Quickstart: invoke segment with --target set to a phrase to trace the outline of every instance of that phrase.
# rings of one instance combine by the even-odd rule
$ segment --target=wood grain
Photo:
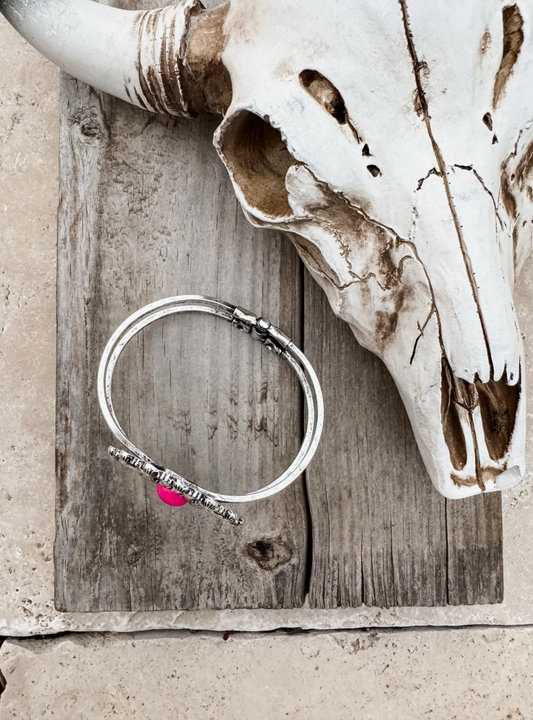
[[[395,386],[380,361],[357,345],[348,327],[334,317],[322,292],[308,277],[305,286],[300,262],[288,240],[273,232],[254,230],[243,217],[225,172],[211,145],[216,120],[168,120],[131,108],[65,76],[62,80],[61,127],[61,195],[58,264],[58,334],[56,606],[61,610],[82,612],[231,608],[289,608],[302,606],[307,595],[314,608],[490,603],[501,601],[503,592],[501,507],[498,495],[449,504],[431,488]],[[306,352],[317,369],[325,393],[327,417],[323,441],[306,478],[275,498],[243,508],[246,524],[240,532],[191,507],[176,511],[158,502],[154,488],[108,459],[106,449],[112,438],[100,417],[95,385],[98,360],[109,335],[132,311],[157,298],[183,293],[203,293],[243,305],[279,324]],[[237,493],[263,485],[288,465],[299,447],[303,408],[297,381],[286,366],[220,320],[182,317],[155,323],[132,342],[117,369],[113,398],[126,431],[147,453],[204,486]]]
[[[157,118],[103,96],[69,78],[64,78],[62,107],[61,194],[58,282],[58,449],[59,521],[56,547],[57,607],[70,610],[152,610],[172,608],[297,607],[304,601],[307,557],[307,505],[301,482],[271,500],[244,508],[246,525],[241,532],[191,506],[177,512],[159,502],[154,490],[133,472],[114,466],[105,452],[112,439],[99,414],[95,384],[98,361],[107,338],[125,317],[148,302],[170,295],[192,293],[209,294],[266,315],[300,343],[301,303],[301,271],[299,261],[288,240],[254,231],[241,214],[225,172],[212,147],[213,121],[192,122]],[[238,492],[261,486],[281,473],[298,451],[301,428],[301,402],[297,379],[286,365],[221,320],[182,316],[154,324],[130,345],[116,374],[115,407],[128,433],[149,454],[204,486]]]
[[[448,563],[448,604],[453,605],[465,605],[497,603],[502,602],[504,598],[502,499],[500,492],[487,495],[474,497],[466,503],[458,502],[447,502]]]
[[[312,566],[309,597],[310,607],[323,608],[369,606],[431,606],[501,602],[503,596],[501,502],[499,494],[460,501],[447,501],[433,490],[419,454],[407,416],[397,390],[386,368],[377,358],[357,344],[348,326],[334,316],[323,293],[306,272],[305,296],[304,349],[319,375],[325,397],[326,417],[324,435],[316,457],[306,473],[312,532]]]

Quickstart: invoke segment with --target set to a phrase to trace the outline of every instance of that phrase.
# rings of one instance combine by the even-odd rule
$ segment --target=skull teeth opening
[[[454,381],[454,376],[447,360],[443,357],[442,370],[442,381],[441,388],[442,396],[441,413],[445,439],[450,453],[450,458],[454,468],[457,470],[463,470],[467,461],[467,449],[458,408],[458,404],[455,400]]]
[[[444,434],[453,467],[459,474],[468,467],[474,471],[466,477],[453,476],[454,482],[459,485],[477,485],[484,491],[487,480],[492,480],[506,469],[506,460],[515,426],[516,417],[521,393],[521,380],[511,386],[505,374],[499,381],[491,380],[485,384],[476,379],[472,384],[455,376],[447,359],[443,357],[442,368],[442,402],[441,409]]]
[[[521,389],[521,383],[509,385],[506,378],[497,382],[493,381],[486,383],[476,382],[476,388],[478,393],[479,403],[487,447],[492,460],[497,461],[501,460],[507,452],[513,434]]]

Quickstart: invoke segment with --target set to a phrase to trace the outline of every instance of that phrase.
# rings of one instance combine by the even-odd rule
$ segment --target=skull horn
[[[0,11],[22,36],[46,57],[71,75],[116,97],[148,110],[166,114],[193,117],[202,112],[221,112],[225,104],[223,98],[231,94],[229,79],[220,62],[222,26],[228,6],[224,5],[207,12],[198,0],[182,0],[179,4],[160,9],[138,12],[118,9],[87,0],[0,0]],[[217,77],[215,97],[209,98],[213,77]]]

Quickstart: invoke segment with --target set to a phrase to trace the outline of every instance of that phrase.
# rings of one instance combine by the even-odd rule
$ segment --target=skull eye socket
[[[243,194],[247,205],[264,215],[275,218],[286,217],[292,215],[285,183],[285,178],[288,170],[295,162],[282,138],[281,133],[268,122],[260,117],[248,111],[243,111],[234,116],[221,137],[220,151],[236,183]]]
[[[321,104],[327,112],[331,115],[342,125],[346,124],[348,120],[348,114],[345,103],[340,93],[330,81],[319,72],[312,70],[305,70],[300,73],[300,80],[303,86],[311,96]]]

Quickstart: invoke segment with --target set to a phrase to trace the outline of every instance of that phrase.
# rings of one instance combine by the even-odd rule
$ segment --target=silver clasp
[[[278,328],[262,317],[258,317],[241,308],[236,307],[233,312],[232,324],[239,329],[248,334],[252,334],[253,337],[263,343],[266,348],[280,356],[287,348],[292,340],[287,336]]]
[[[252,329],[257,323],[258,318],[253,314],[236,306],[233,311],[232,321],[232,325],[238,329],[248,334],[252,333]]]

